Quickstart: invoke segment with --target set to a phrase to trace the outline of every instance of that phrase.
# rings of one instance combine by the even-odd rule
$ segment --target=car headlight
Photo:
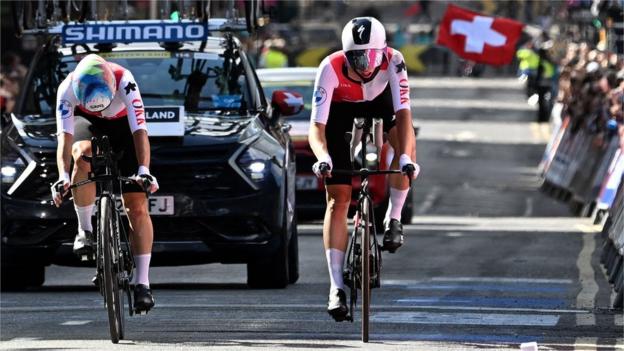
[[[268,170],[271,157],[265,153],[252,147],[249,147],[238,157],[237,162],[238,166],[242,169],[246,176],[251,180],[258,183],[263,181],[266,177]]]
[[[30,175],[36,167],[36,161],[24,150],[11,139],[7,137],[3,137],[2,144],[2,153],[0,170],[3,192],[8,186],[7,194],[12,195],[17,189]]]

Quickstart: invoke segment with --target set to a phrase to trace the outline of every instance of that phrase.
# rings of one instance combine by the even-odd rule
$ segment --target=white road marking
[[[558,233],[583,234],[579,226],[592,222],[590,218],[549,217],[473,217],[467,216],[463,217],[437,216],[419,216],[413,225],[404,225],[404,229],[442,231],[459,231],[463,232],[470,231],[522,232]]]
[[[464,234],[460,232],[450,232],[446,234],[446,236],[455,238],[456,237],[460,237],[464,236]]]
[[[446,89],[450,88],[455,89],[467,88],[471,89],[480,88],[486,88],[498,90],[506,89],[511,90],[516,90],[520,92],[524,89],[524,84],[517,79],[501,79],[477,78],[479,79],[464,78],[460,79],[443,77],[429,78],[418,77],[409,79],[410,87],[415,88]],[[525,97],[519,94],[521,101]]]
[[[531,106],[524,101],[501,101],[503,100],[494,101],[487,99],[466,99],[444,98],[411,98],[411,107],[415,109],[430,107],[431,108],[440,108],[463,109],[486,109],[490,110],[494,109],[526,111],[532,111],[536,108]]]
[[[439,193],[441,189],[439,186],[433,186],[429,192],[426,196],[425,199],[418,208],[416,212],[417,215],[421,215],[426,213],[429,209],[431,209],[434,203],[439,196]],[[414,216],[413,218],[412,216],[412,222],[418,221],[417,220],[418,216]]]
[[[597,346],[598,338],[592,337],[582,337],[580,338],[576,338],[575,341],[574,346],[574,350],[578,350],[589,351],[597,350]]]
[[[473,217],[469,216],[461,217],[420,215],[413,217],[414,224],[406,225],[403,226],[404,230],[417,230],[442,231],[446,232],[455,231],[463,232],[486,231],[528,233],[561,234],[582,235],[583,231],[584,225],[591,223],[591,219],[587,218],[565,217]],[[299,224],[297,228],[302,235],[322,235],[322,223],[317,224]]]
[[[381,312],[372,314],[371,321],[382,323],[400,323],[419,324],[466,325],[481,325],[504,326],[555,326],[558,322],[560,317],[556,315],[530,314],[511,314],[457,313],[441,313],[433,314],[425,312]]]
[[[497,277],[434,277],[430,279],[433,281],[440,281],[463,282],[484,282],[507,283],[529,283],[546,284],[550,283],[555,284],[570,284],[574,281],[570,279],[557,279],[535,278],[519,278]]]
[[[60,325],[71,326],[85,325],[90,323],[93,321],[89,320],[78,320],[76,321],[67,321],[60,324]]]
[[[579,278],[578,280],[581,284],[581,289],[576,299],[576,307],[584,309],[593,309],[595,306],[595,299],[598,292],[598,285],[595,280],[595,273],[591,261],[592,254],[595,249],[595,240],[593,234],[585,234],[583,237],[583,246],[578,256],[576,263],[579,273]],[[584,318],[579,318],[577,315],[577,325],[596,325],[595,318],[590,317]]]

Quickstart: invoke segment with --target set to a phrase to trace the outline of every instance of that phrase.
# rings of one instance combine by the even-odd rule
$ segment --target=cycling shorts
[[[129,177],[136,174],[138,169],[138,162],[135,151],[133,138],[128,121],[127,116],[114,119],[104,119],[100,117],[95,117],[76,114],[75,117],[75,125],[73,139],[74,143],[80,141],[91,141],[91,137],[107,135],[114,153],[121,156],[117,164],[120,176]],[[127,184],[123,183],[121,189],[121,193],[145,192],[140,186],[134,183]],[[118,182],[115,182],[115,191],[118,191]]]
[[[353,169],[353,164],[351,158],[351,148],[350,144],[345,137],[345,133],[352,131],[354,118],[368,117],[383,118],[383,130],[387,133],[395,124],[391,91],[388,85],[385,90],[372,101],[354,102],[331,102],[328,119],[325,130],[328,151],[332,161],[334,169]],[[348,175],[333,175],[325,180],[326,185],[339,184],[352,185],[352,177]]]

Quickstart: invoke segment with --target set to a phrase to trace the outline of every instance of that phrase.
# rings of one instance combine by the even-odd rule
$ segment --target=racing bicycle
[[[369,136],[373,137],[370,130],[377,121],[373,118],[355,118],[355,127],[362,130],[361,139],[362,168],[358,170],[331,170],[332,174],[341,175],[360,176],[361,182],[354,219],[354,227],[347,250],[345,266],[343,271],[345,284],[350,288],[350,313],[345,320],[354,322],[354,309],[357,303],[357,290],[361,289],[362,293],[361,310],[361,338],[364,343],[369,341],[369,326],[371,289],[380,287],[380,277],[382,261],[381,252],[383,248],[378,242],[376,234],[376,228],[372,197],[369,189],[368,176],[406,173],[411,189],[412,176],[415,170],[411,165],[404,173],[400,170],[372,170],[367,168],[366,151],[366,146]],[[325,174],[330,171],[327,164],[321,166],[320,171]],[[347,133],[348,139],[351,133]]]
[[[97,214],[97,223],[95,236],[96,244],[96,249],[94,253],[81,256],[81,260],[96,260],[96,273],[95,282],[104,298],[105,305],[107,309],[111,341],[117,343],[124,338],[125,308],[124,300],[127,299],[129,315],[131,316],[136,312],[133,307],[130,283],[135,265],[126,230],[120,214],[116,208],[117,198],[114,188],[115,182],[124,183],[136,182],[135,179],[119,176],[116,164],[121,155],[115,155],[112,151],[110,142],[107,136],[91,138],[92,156],[81,155],[82,160],[91,164],[91,171],[87,179],[71,185],[70,190],[91,183],[96,183],[98,187],[99,198],[96,202]],[[150,188],[149,180],[145,179],[142,186],[145,190]]]

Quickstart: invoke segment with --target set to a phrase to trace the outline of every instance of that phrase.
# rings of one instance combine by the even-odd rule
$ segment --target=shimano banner
[[[62,38],[64,44],[102,43],[159,42],[194,41],[204,40],[209,34],[207,23],[193,22],[155,21],[147,21],[143,22],[139,21],[126,22],[122,21],[111,21],[113,22],[99,23],[73,24],[64,25],[62,29]]]

